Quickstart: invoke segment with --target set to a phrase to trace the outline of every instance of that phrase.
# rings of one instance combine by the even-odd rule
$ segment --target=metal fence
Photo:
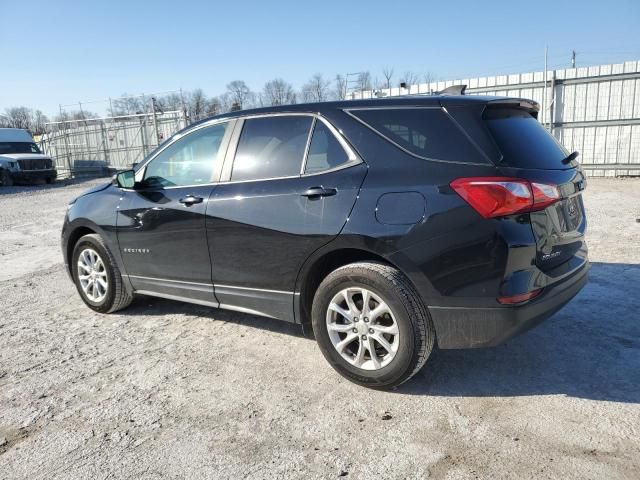
[[[351,99],[433,93],[454,85],[464,84],[468,86],[467,94],[523,97],[537,101],[541,106],[539,120],[571,151],[580,151],[579,161],[590,176],[615,176],[640,175],[640,61],[630,61],[625,63],[566,69],[535,72],[434,82],[397,88],[350,93]]]
[[[162,113],[146,113],[91,119],[73,120],[47,123],[47,132],[38,138],[41,148],[54,159],[60,176],[95,175],[105,175],[114,170],[130,167],[140,161],[160,143],[187,125],[187,116],[182,110]]]
[[[613,176],[640,175],[640,60],[617,64],[524,73],[424,83],[401,88],[349,92],[350,99],[433,93],[454,85],[466,84],[468,94],[519,97],[533,99],[542,105],[539,119],[570,151],[580,151],[579,160],[588,174],[595,176]],[[87,120],[74,120],[47,124],[48,132],[40,137],[40,144],[55,160],[61,176],[88,173],[106,173],[111,170],[128,167],[141,160],[161,142],[197,118],[190,118],[186,110],[157,113],[153,107],[152,112]]]

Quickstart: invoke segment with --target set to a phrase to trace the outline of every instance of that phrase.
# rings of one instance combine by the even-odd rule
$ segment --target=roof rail
[[[453,85],[444,89],[443,90],[438,92],[439,95],[464,95],[467,87],[467,85],[461,84],[459,85]]]

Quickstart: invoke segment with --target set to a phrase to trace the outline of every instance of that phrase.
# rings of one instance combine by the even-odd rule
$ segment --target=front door
[[[125,267],[135,290],[141,293],[149,292],[171,298],[196,300],[208,304],[216,304],[211,278],[212,273],[205,227],[205,211],[219,173],[231,129],[228,122],[197,128],[171,143],[146,164],[136,176],[138,180],[134,189],[123,191],[123,199],[118,210],[117,235]]]
[[[207,209],[207,229],[213,266],[213,279],[216,295],[222,307],[233,308],[291,321],[293,317],[293,303],[295,280],[301,266],[314,251],[331,240],[341,231],[352,208],[366,171],[365,167],[345,143],[340,141],[331,127],[323,121],[308,115],[274,115],[244,120],[232,168],[225,167],[229,182],[221,182],[212,193]]]

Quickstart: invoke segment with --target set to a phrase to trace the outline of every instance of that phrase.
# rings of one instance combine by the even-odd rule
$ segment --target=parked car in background
[[[10,186],[17,182],[31,182],[43,179],[46,183],[53,183],[57,177],[57,172],[52,158],[42,152],[29,132],[23,129],[7,128],[0,128],[0,185]]]
[[[295,105],[235,112],[200,122],[180,132],[132,170],[120,172],[113,182],[90,190],[69,204],[62,232],[62,249],[69,272],[83,301],[94,311],[109,313],[127,307],[136,293],[251,313],[298,323],[315,337],[329,364],[353,382],[376,388],[390,388],[407,380],[424,365],[436,343],[440,348],[470,348],[494,346],[545,320],[575,296],[586,283],[589,266],[585,238],[586,220],[582,197],[586,182],[578,162],[537,122],[538,104],[522,99],[444,95]]]

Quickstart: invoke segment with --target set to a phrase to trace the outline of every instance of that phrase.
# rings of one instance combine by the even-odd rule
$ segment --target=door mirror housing
[[[114,178],[114,184],[121,188],[125,188],[130,189],[134,188],[135,184],[135,170],[125,170],[117,173]]]

